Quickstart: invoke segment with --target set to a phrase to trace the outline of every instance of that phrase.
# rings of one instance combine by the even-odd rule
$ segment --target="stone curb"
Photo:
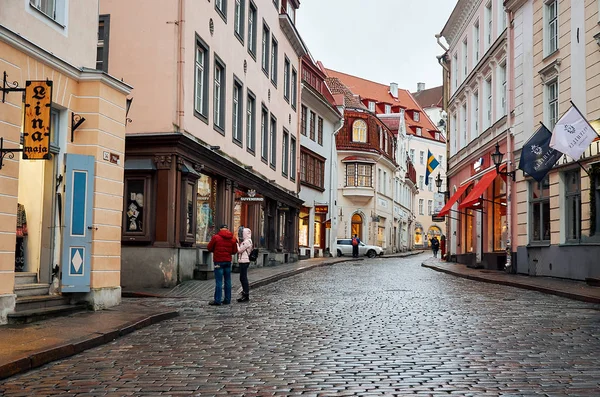
[[[477,281],[495,284],[503,285],[545,293],[580,301],[592,303],[600,304],[600,298],[592,297],[571,292],[557,290],[537,285],[527,284],[504,280],[494,279],[466,274],[456,272],[433,265],[422,263],[421,266],[440,272],[467,279]]]
[[[258,288],[272,283],[304,272],[316,268],[326,266],[330,266],[336,264],[347,262],[357,261],[361,261],[365,259],[359,258],[351,258],[347,259],[342,259],[334,261],[328,262],[323,262],[299,268],[267,277],[257,281],[249,283],[250,289]]]
[[[28,371],[54,361],[59,360],[80,353],[84,351],[110,342],[118,338],[140,329],[165,320],[176,317],[180,314],[175,310],[171,310],[147,316],[147,317],[123,324],[120,328],[101,333],[96,332],[69,343],[52,347],[45,350],[30,353],[27,357],[20,358],[8,363],[0,364],[0,380]]]
[[[261,279],[254,282],[250,282],[249,285],[250,289],[258,288],[281,280],[304,272],[315,268],[347,262],[360,261],[366,260],[363,258],[346,258],[348,259],[342,258],[334,261],[315,264],[285,272]],[[419,251],[413,252],[392,255],[388,255],[378,258],[399,258],[412,256],[421,254],[425,251]]]

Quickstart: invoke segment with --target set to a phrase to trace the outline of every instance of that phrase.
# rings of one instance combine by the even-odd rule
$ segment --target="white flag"
[[[572,106],[561,118],[556,124],[553,130],[549,146],[554,149],[568,155],[576,161],[590,145],[593,140],[598,136],[595,131],[588,122],[574,106]]]

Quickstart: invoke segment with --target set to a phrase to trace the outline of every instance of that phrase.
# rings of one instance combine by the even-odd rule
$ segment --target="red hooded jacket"
[[[237,254],[237,242],[233,235],[229,230],[225,229],[221,229],[218,233],[213,236],[207,247],[208,251],[213,252],[213,262],[231,262],[233,254]]]

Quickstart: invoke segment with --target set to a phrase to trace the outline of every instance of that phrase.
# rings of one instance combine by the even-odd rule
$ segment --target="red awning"
[[[474,187],[467,197],[462,201],[458,208],[461,209],[468,208],[479,202],[482,194],[484,193],[494,180],[498,174],[495,168],[484,174],[479,181]]]
[[[451,196],[437,216],[442,217],[448,214],[452,206],[453,206],[466,190],[472,183],[473,182],[469,182],[459,187],[453,196]]]

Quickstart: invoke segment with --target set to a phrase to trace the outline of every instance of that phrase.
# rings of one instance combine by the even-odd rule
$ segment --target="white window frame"
[[[414,117],[414,121],[419,122],[420,120],[420,112],[416,111],[414,113],[413,119]]]
[[[500,117],[507,115],[507,66],[506,61],[499,66],[499,79],[500,84],[499,101],[499,113]]]
[[[367,142],[367,133],[368,127],[365,121],[361,119],[358,119],[353,122],[352,127],[352,142],[356,142],[365,143]]]
[[[433,209],[433,200],[429,200],[428,199],[427,204],[428,215],[432,215]],[[431,187],[432,185],[430,182],[429,186]]]
[[[256,98],[254,94],[249,90],[247,91],[246,106],[247,110],[246,111],[246,146],[248,151],[252,153],[256,152],[255,151],[256,139]]]
[[[462,141],[460,146],[465,146],[468,144],[467,123],[467,106],[466,101],[462,106],[461,110],[463,122],[461,128],[462,126]]]
[[[419,188],[422,192],[424,189],[424,176],[420,175],[422,176],[419,176]]]
[[[419,199],[419,215],[424,215],[423,209],[424,203],[424,199]]]
[[[486,122],[485,127],[486,129],[492,126],[493,120],[493,103],[492,80],[492,76],[489,76],[485,81],[485,85],[486,105],[485,109],[486,113]]]
[[[375,102],[371,101],[369,101],[368,106],[369,111],[374,112],[375,112]]]
[[[555,125],[559,118],[559,95],[560,95],[558,78],[555,78],[544,85],[544,117],[546,126],[552,131]],[[555,94],[552,98],[552,87],[555,86]]]
[[[196,39],[195,70],[194,102],[195,114],[200,116],[206,123],[208,119],[209,103],[208,99],[209,89],[209,69],[206,65],[210,65],[210,51],[208,46],[196,35]],[[200,62],[199,55],[202,54],[202,62]]]
[[[415,149],[410,149],[410,154],[409,156],[411,160],[411,162],[414,166],[415,163],[414,158],[415,153]]]
[[[474,23],[473,28],[473,39],[474,37],[473,43],[474,41],[473,50],[473,67],[474,69],[479,60],[480,40],[480,27],[479,20],[478,20]]]
[[[425,160],[424,155],[425,157],[425,153],[424,151],[420,151],[420,165],[424,165],[425,164]]]
[[[416,135],[418,136],[422,136],[422,128],[420,127],[416,127]]]
[[[242,44],[244,43],[245,25],[245,0],[234,0],[234,33],[238,38]]]
[[[485,29],[484,36],[485,34],[484,46],[486,51],[490,48],[492,43],[493,21],[493,5],[491,1],[486,4],[485,9]]]
[[[459,73],[458,56],[458,52],[456,52],[453,57],[454,62],[453,63],[453,72],[454,76],[453,83],[454,81],[453,88],[453,92],[456,92],[458,89],[458,77]]]
[[[256,55],[257,47],[256,49],[257,39],[257,22],[258,14],[256,5],[250,0],[249,4],[248,13],[248,51],[253,58],[256,59]]]
[[[472,102],[472,106],[473,112],[472,117],[473,137],[478,137],[480,132],[479,129],[479,93],[480,92],[476,91],[473,93]]]
[[[66,0],[29,0],[30,7],[34,9],[43,15],[59,25],[63,28],[65,28],[67,24],[68,19],[66,15],[67,13],[67,4]]]
[[[558,0],[546,0],[544,3],[544,43],[545,57],[550,55],[559,49],[559,45],[558,41],[559,37],[559,22],[558,18],[559,14],[559,4]],[[555,7],[553,18],[551,12],[553,7]]]
[[[466,79],[468,75],[468,40],[465,36],[465,38],[463,41],[463,65],[464,63],[463,72],[463,80],[467,80]]]
[[[243,146],[243,127],[244,123],[243,100],[243,85],[239,79],[234,76],[233,86],[232,101],[232,137],[233,141]]]
[[[385,107],[385,114],[391,114],[391,105],[386,104]]]

